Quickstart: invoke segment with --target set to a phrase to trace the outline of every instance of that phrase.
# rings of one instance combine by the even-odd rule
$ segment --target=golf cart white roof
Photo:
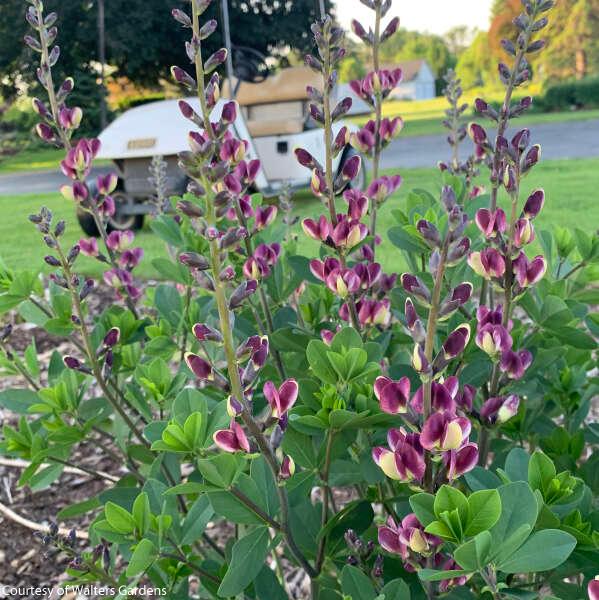
[[[119,159],[174,155],[188,149],[187,139],[189,131],[194,129],[194,125],[180,113],[177,99],[172,99],[150,103],[128,110],[108,126],[99,136],[102,145],[98,157],[108,159]],[[198,98],[189,98],[185,100],[201,115]]]

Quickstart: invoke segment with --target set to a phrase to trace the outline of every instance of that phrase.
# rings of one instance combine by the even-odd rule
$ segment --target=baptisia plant
[[[312,172],[311,187],[325,214],[307,204],[301,222],[304,234],[318,242],[318,256],[299,255],[303,237],[286,194],[278,204],[252,192],[261,165],[231,128],[240,110],[235,102],[220,98],[220,69],[227,57],[224,48],[206,57],[203,42],[217,30],[209,0],[194,0],[171,15],[189,34],[186,50],[190,65],[172,67],[173,78],[192,99],[181,99],[178,108],[189,123],[188,148],[178,159],[190,185],[182,198],[167,198],[160,159],[153,161],[151,173],[157,189],[151,231],[166,244],[164,254],[151,262],[162,280],[142,285],[134,270],[144,258],[131,232],[106,229],[119,179],[111,174],[89,181],[99,141],[75,138],[84,111],[66,105],[74,81],[55,86],[51,70],[57,59],[55,15],[45,15],[40,0],[30,0],[26,16],[35,33],[25,41],[41,57],[38,75],[49,100],[34,100],[41,138],[65,150],[62,170],[69,179],[61,194],[94,218],[100,236],[65,245],[66,225],[44,208],[31,217],[48,249],[45,276],[6,269],[0,280],[0,309],[12,319],[0,332],[0,367],[25,383],[0,393],[0,405],[20,416],[4,426],[1,453],[27,462],[19,483],[37,491],[59,484],[64,497],[69,487],[59,480],[67,465],[96,480],[85,500],[62,510],[41,536],[42,544],[59,552],[71,584],[102,584],[128,594],[141,585],[166,589],[169,599],[218,598],[490,599],[595,597],[599,539],[597,509],[597,429],[588,417],[597,386],[594,370],[599,322],[589,306],[599,303],[596,287],[599,240],[581,230],[553,235],[542,224],[545,193],[524,178],[541,159],[527,128],[507,136],[510,120],[525,115],[533,100],[515,95],[530,77],[527,58],[545,45],[538,37],[548,21],[550,0],[524,0],[513,38],[503,44],[511,60],[498,68],[506,91],[501,107],[478,98],[474,110],[497,127],[464,122],[468,109],[455,73],[445,76],[450,159],[440,165],[428,188],[398,194],[401,176],[381,170],[381,154],[403,129],[400,117],[384,117],[383,103],[401,79],[401,71],[380,69],[380,48],[399,28],[390,0],[361,0],[373,13],[372,29],[353,21],[353,33],[363,41],[373,69],[351,89],[373,108],[373,119],[354,131],[338,122],[351,106],[349,98],[333,104],[337,69],[344,56],[344,33],[330,17],[312,25],[316,51],[305,62],[323,77],[321,86],[309,89],[311,119],[322,128],[325,157],[322,165],[306,149],[296,149],[297,160]],[[41,364],[34,342],[21,354],[10,336],[21,319],[69,340],[69,350]],[[114,289],[116,302],[102,310],[89,305],[100,284]],[[99,283],[89,276],[80,254],[93,258],[103,266]],[[364,155],[373,166],[365,191],[357,188]],[[104,457],[102,472],[88,459],[91,445]],[[468,156],[459,144],[469,135],[474,144]],[[477,175],[489,168],[488,194]],[[385,232],[381,226],[380,210],[394,224]]]

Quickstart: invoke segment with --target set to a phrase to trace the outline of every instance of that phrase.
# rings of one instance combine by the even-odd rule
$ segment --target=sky
[[[489,20],[489,13],[492,0],[394,0],[389,16],[400,16],[401,26],[409,30],[416,30],[439,34],[443,34],[454,26],[461,25],[483,29],[487,29]],[[352,19],[357,18],[367,29],[372,19],[372,11],[366,7],[358,0],[334,0],[337,7],[336,14],[342,24],[348,28]]]

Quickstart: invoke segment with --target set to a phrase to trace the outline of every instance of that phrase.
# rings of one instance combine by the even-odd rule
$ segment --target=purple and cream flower
[[[382,411],[391,414],[407,413],[407,407],[410,391],[410,381],[408,377],[402,377],[400,380],[396,381],[384,376],[378,376],[374,383],[374,392]]]
[[[264,384],[263,391],[265,397],[271,408],[273,417],[278,419],[284,416],[290,410],[297,400],[299,389],[296,379],[288,379],[282,383],[278,390],[272,381],[268,381]]]
[[[472,252],[468,258],[468,263],[476,274],[488,280],[492,278],[500,278],[504,275],[506,266],[504,257],[496,248],[486,248],[479,252]]]
[[[213,439],[216,445],[222,450],[226,452],[233,453],[241,451],[248,453],[250,452],[250,446],[249,441],[242,427],[235,420],[231,420],[229,429],[221,430],[216,431],[213,435]]]
[[[532,354],[527,350],[521,350],[517,352],[512,350],[508,350],[502,353],[500,361],[500,368],[502,372],[506,373],[509,378],[514,379],[520,379],[531,364],[533,359]]]
[[[517,414],[519,405],[519,397],[516,395],[510,395],[507,398],[503,397],[498,397],[490,398],[481,406],[480,415],[481,419],[491,425],[496,423],[501,424],[506,422]]]
[[[382,447],[375,447],[372,451],[373,460],[389,478],[404,482],[419,481],[424,477],[425,465],[423,449],[420,443],[419,435],[414,433],[407,433],[402,429],[390,429],[387,434],[387,438],[389,449]]]
[[[471,425],[470,420],[464,417],[458,417],[447,411],[432,413],[424,424],[420,436],[420,442],[424,449],[439,451],[443,452],[460,448],[467,440],[471,430]]]

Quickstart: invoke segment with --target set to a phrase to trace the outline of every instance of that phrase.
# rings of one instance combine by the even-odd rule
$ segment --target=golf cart
[[[307,67],[296,67],[283,69],[268,78],[263,59],[251,49],[244,49],[241,59],[233,49],[234,73],[237,84],[231,95],[224,85],[223,96],[234,97],[239,106],[237,119],[233,125],[235,135],[249,142],[248,157],[261,159],[261,169],[255,183],[256,189],[267,197],[274,197],[286,187],[297,189],[308,187],[311,173],[297,162],[294,151],[298,147],[304,147],[323,164],[325,151],[322,131],[311,121],[306,86],[321,87],[321,78]],[[187,138],[191,123],[180,114],[176,99],[150,103],[129,110],[120,116],[100,134],[101,148],[98,158],[112,160],[119,176],[119,185],[113,195],[117,212],[108,224],[113,229],[137,229],[142,226],[144,215],[152,211],[152,204],[148,201],[155,192],[149,182],[149,167],[153,157],[162,156],[167,166],[167,195],[183,195],[188,182],[185,175],[177,166],[177,153],[187,150]],[[89,235],[98,235],[95,225],[87,212],[79,211],[78,218],[82,229]],[[334,160],[334,169],[339,170],[354,151],[350,146]],[[344,124],[353,132],[358,128],[350,123],[336,123],[335,135]],[[197,112],[201,113],[198,99],[186,99]],[[364,169],[355,184],[356,188],[364,184]],[[213,111],[219,114],[225,101],[221,99]]]

